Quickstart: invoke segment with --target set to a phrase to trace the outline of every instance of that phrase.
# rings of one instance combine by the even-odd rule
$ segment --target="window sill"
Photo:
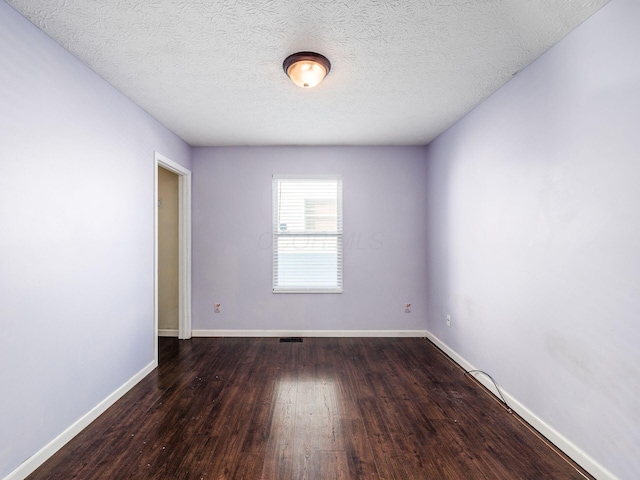
[[[331,289],[295,289],[273,289],[272,293],[276,294],[289,293],[298,294],[302,293],[303,294],[307,293],[312,294],[339,294],[343,293],[343,289],[339,288]]]

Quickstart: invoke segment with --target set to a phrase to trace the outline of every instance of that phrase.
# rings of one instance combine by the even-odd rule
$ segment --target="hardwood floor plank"
[[[268,440],[271,429],[276,398],[279,373],[281,369],[280,365],[286,361],[284,356],[279,356],[267,350],[265,342],[260,344],[255,356],[261,361],[252,367],[253,377],[261,378],[261,382],[253,382],[256,386],[255,402],[252,406],[247,433],[242,448],[243,453],[265,454]],[[268,362],[263,361],[270,354]]]
[[[320,462],[319,475],[317,478],[329,480],[348,480],[352,477],[349,471],[349,468],[346,453],[342,451],[320,451]]]
[[[406,466],[402,452],[399,450],[392,434],[389,430],[387,422],[378,405],[377,399],[369,397],[361,399],[359,403],[363,416],[366,438],[368,439],[374,455],[375,463],[381,479],[395,479],[412,478],[410,471],[406,470]]]
[[[295,427],[294,422],[297,397],[297,384],[289,379],[278,383],[272,417],[271,428],[267,438],[265,460],[262,478],[267,479],[292,479],[293,453],[295,434]]]
[[[257,480],[261,478],[262,468],[264,461],[264,454],[240,453],[235,468],[230,477],[236,480]]]
[[[349,478],[356,479],[376,479],[380,478],[373,450],[362,419],[343,419],[343,430],[345,433],[344,444],[345,442],[345,453],[350,474]]]

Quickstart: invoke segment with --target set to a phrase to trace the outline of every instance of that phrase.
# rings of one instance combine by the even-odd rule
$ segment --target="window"
[[[342,179],[340,175],[326,176],[309,176],[301,177],[274,175],[272,184],[273,206],[273,293],[342,293],[342,251],[343,247],[342,204]]]

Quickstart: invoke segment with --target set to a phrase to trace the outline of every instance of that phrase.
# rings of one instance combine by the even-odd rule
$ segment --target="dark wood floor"
[[[198,338],[187,341],[160,338],[160,366],[28,478],[33,479],[284,479],[505,479],[582,479],[591,477],[546,445],[425,339],[341,338],[305,338],[303,343],[280,343],[277,338]]]

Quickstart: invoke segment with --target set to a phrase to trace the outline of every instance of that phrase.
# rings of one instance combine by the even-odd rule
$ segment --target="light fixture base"
[[[283,63],[283,70],[295,84],[303,88],[311,88],[320,83],[331,70],[331,64],[326,57],[318,53],[305,51],[292,54],[287,57]]]

